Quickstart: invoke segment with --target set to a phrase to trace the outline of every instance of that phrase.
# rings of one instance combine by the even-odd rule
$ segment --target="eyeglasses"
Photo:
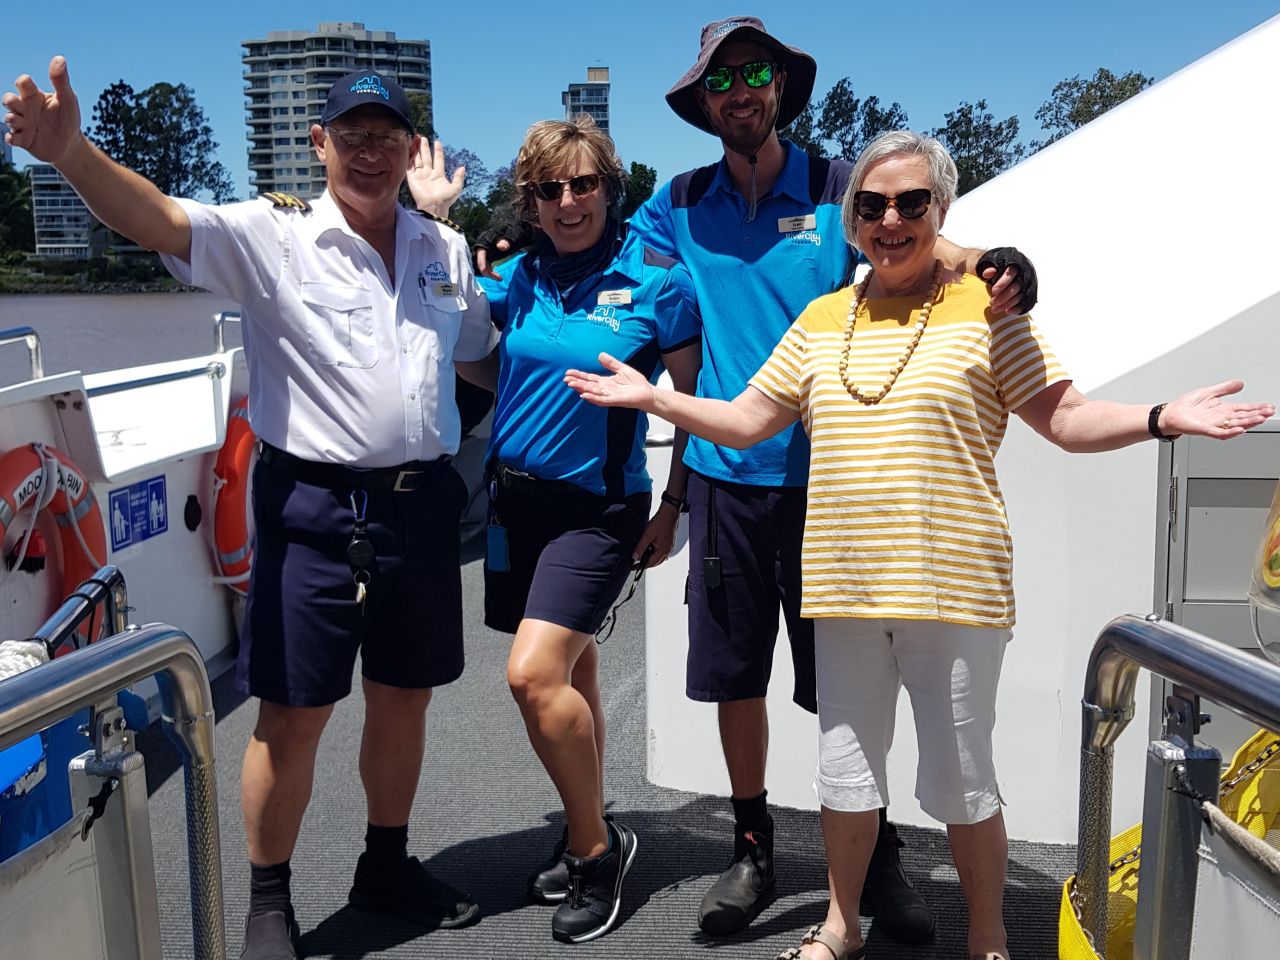
[[[773,82],[775,65],[769,61],[754,61],[736,66],[724,65],[710,69],[703,77],[701,83],[707,91],[718,93],[727,92],[733,85],[735,75],[740,75],[747,87],[755,89],[767,86]]]
[[[871,221],[881,220],[889,206],[895,207],[900,217],[913,220],[922,217],[927,211],[933,198],[930,190],[925,187],[902,192],[895,197],[889,197],[873,191],[856,191],[853,196],[854,209],[858,217]]]
[[[567,184],[573,196],[578,197],[588,196],[600,186],[600,174],[586,174],[573,177],[567,180],[548,180],[530,184],[532,190],[537,198],[547,202],[556,202],[562,197],[564,188]]]
[[[411,139],[413,135],[405,130],[384,130],[375,132],[362,128],[339,128],[329,127],[329,131],[336,140],[346,146],[353,149],[362,147],[372,139],[375,145],[382,150],[391,150],[401,147]]]

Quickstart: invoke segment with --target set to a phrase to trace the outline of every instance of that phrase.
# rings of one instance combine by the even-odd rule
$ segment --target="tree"
[[[30,251],[34,249],[34,226],[30,179],[26,172],[22,172],[11,166],[0,166],[0,253],[16,250]]]
[[[485,163],[473,152],[466,148],[455,148],[445,145],[445,170],[447,175],[451,176],[458,166],[465,166],[466,170],[464,190],[462,196],[477,199],[483,198],[494,184],[494,177],[489,172]]]
[[[437,138],[433,126],[433,116],[431,94],[424,92],[408,92],[407,96],[410,106],[410,118],[415,131],[433,141]]]
[[[1119,77],[1103,67],[1099,69],[1091,80],[1082,80],[1078,75],[1060,82],[1054,86],[1050,99],[1037,110],[1035,117],[1050,134],[1046,141],[1032,141],[1032,152],[1036,151],[1058,140],[1136,94],[1153,83],[1153,78],[1131,71]]]
[[[633,161],[630,166],[625,186],[625,195],[620,213],[621,219],[625,221],[630,218],[641,205],[652,196],[656,183],[656,169],[647,165]]]
[[[218,147],[204,113],[195,100],[193,91],[184,84],[157,83],[138,94],[126,83],[119,81],[103,91],[93,109],[95,124],[89,135],[109,156],[150,180],[163,192],[171,196],[192,197],[207,191],[218,204],[235,198],[230,176],[221,163],[213,159]]]
[[[945,125],[932,131],[932,135],[946,145],[956,165],[959,174],[958,195],[962,195],[995,176],[1022,158],[1026,150],[1025,146],[1016,142],[1020,124],[1015,114],[998,123],[988,110],[986,100],[982,99],[973,104],[962,101],[956,110],[945,114]]]
[[[885,109],[881,109],[878,97],[870,96],[864,100],[855,96],[850,79],[844,78],[835,84],[822,100],[818,109],[816,128],[820,139],[835,143],[834,156],[854,162],[869,142],[882,133],[906,128],[909,121],[906,113],[899,103],[895,102]]]
[[[789,140],[802,150],[812,156],[822,157],[826,156],[822,142],[815,128],[817,120],[814,104],[810,101],[796,119],[780,134]]]

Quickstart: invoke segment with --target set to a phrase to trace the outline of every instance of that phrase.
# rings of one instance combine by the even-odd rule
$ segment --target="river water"
[[[220,311],[238,309],[234,302],[213,294],[201,293],[0,295],[0,330],[24,325],[34,328],[40,338],[46,375],[74,370],[88,373],[207,354],[213,350],[213,316]],[[0,348],[0,387],[29,379],[27,350],[20,344]],[[225,338],[228,346],[240,344],[239,324],[227,324]]]

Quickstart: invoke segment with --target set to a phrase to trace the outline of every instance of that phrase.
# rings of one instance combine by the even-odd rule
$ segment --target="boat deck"
[[[778,897],[747,931],[729,940],[710,940],[697,931],[696,912],[706,887],[728,861],[732,823],[726,800],[653,786],[645,779],[644,612],[640,594],[622,610],[618,628],[602,650],[602,681],[608,721],[608,807],[641,838],[638,858],[626,881],[620,926],[604,938],[575,947],[555,943],[549,934],[551,908],[525,902],[525,875],[558,838],[562,822],[555,791],[534,755],[505,683],[506,638],[481,625],[482,569],[474,556],[464,565],[467,635],[468,667],[461,681],[439,690],[429,712],[427,755],[411,822],[410,850],[429,862],[433,871],[471,893],[482,908],[482,921],[469,929],[431,932],[349,908],[346,897],[367,820],[356,764],[362,706],[359,691],[338,706],[322,741],[313,797],[293,861],[293,888],[305,956],[353,960],[364,957],[540,960],[547,957],[612,958],[714,957],[721,960],[772,958],[823,916],[827,880],[816,812],[774,808],[779,870]],[[141,738],[152,792],[151,815],[165,957],[192,957],[182,778],[174,751],[155,727]],[[219,805],[229,956],[238,956],[248,895],[248,875],[239,802],[240,760],[257,712],[233,691],[230,673],[215,681]],[[1046,960],[1057,955],[1057,912],[1061,880],[1075,868],[1071,847],[1013,842],[1005,907],[1012,954],[1020,960]],[[964,904],[942,831],[903,827],[903,861],[938,915],[938,937],[928,947],[899,946],[869,927],[870,956],[910,959],[964,957]]]

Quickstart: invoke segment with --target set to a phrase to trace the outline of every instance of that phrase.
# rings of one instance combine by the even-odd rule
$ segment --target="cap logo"
[[[738,20],[734,20],[722,24],[715,29],[709,39],[715,39],[723,36],[737,29],[746,25],[744,21]]]
[[[373,94],[381,97],[385,100],[390,100],[390,91],[383,85],[379,75],[371,74],[360,78],[350,89],[350,92],[356,94]]]

